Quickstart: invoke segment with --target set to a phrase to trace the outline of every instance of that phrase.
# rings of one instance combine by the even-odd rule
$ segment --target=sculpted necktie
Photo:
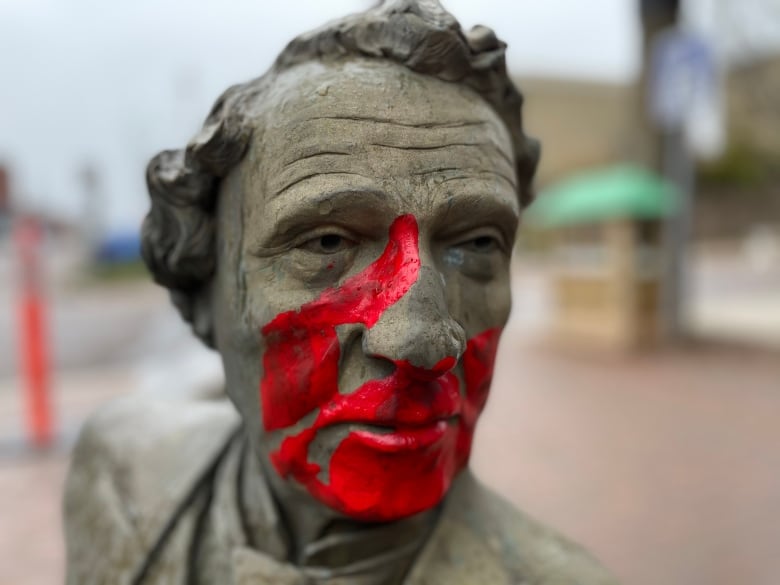
[[[244,547],[233,549],[232,557],[233,563],[233,585],[383,585],[389,583],[400,583],[406,568],[406,563],[396,554],[362,563],[356,563],[342,569],[332,569],[316,567],[297,567],[287,563],[278,561],[267,555],[258,551]]]
[[[232,552],[235,585],[277,584],[282,585],[393,585],[401,583],[416,554],[425,542],[434,518],[429,516],[406,520],[394,525],[381,525],[369,528],[341,530],[325,536],[304,548],[300,567],[277,560],[267,554],[244,546],[235,547]]]

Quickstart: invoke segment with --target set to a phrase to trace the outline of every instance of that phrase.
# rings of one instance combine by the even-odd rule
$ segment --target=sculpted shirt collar
[[[255,458],[248,453],[245,441],[238,436],[216,474],[212,501],[205,521],[208,528],[198,551],[197,572],[200,581],[209,582],[205,575],[230,574],[234,585],[337,585],[393,585],[402,583],[415,558],[423,547],[435,524],[435,519],[424,515],[419,519],[415,517],[400,522],[357,529],[353,528],[333,530],[306,546],[300,554],[300,566],[281,560],[291,556],[285,527]]]

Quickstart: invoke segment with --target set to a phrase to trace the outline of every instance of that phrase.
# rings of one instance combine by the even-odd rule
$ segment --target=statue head
[[[484,26],[467,33],[434,0],[391,0],[363,14],[346,18],[292,40],[265,76],[228,89],[216,103],[199,134],[184,149],[162,152],[151,160],[146,175],[153,205],[143,225],[143,255],[156,281],[169,289],[172,300],[198,336],[222,355],[228,393],[240,413],[253,451],[276,485],[356,520],[394,521],[437,505],[468,460],[474,426],[487,398],[497,341],[510,309],[509,262],[520,211],[530,198],[530,185],[539,152],[535,141],[524,136],[521,118],[522,98],[505,72],[504,45]]]

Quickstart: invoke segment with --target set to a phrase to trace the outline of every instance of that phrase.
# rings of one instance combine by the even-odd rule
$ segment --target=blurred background
[[[512,318],[503,338],[491,400],[481,423],[473,462],[478,475],[516,504],[587,546],[628,585],[776,585],[780,571],[780,0],[481,0],[444,1],[465,27],[484,22],[509,43],[508,64],[526,98],[525,126],[544,143],[535,203],[525,215],[514,263]],[[121,4],[84,0],[0,0],[0,584],[31,585],[60,582],[65,572],[59,500],[71,447],[85,418],[103,402],[127,392],[170,391],[220,382],[220,361],[197,343],[139,264],[138,230],[147,206],[144,165],[159,149],[181,147],[193,135],[218,95],[230,84],[262,74],[292,36],[373,2],[353,0],[290,0],[280,5],[242,0],[138,0]]]

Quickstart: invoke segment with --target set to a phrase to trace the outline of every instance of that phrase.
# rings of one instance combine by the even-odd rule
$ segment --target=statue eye
[[[498,243],[495,238],[488,236],[481,236],[476,238],[472,241],[472,245],[475,250],[481,252],[488,252],[492,251],[498,247]]]
[[[461,244],[461,247],[468,251],[485,254],[493,252],[500,248],[500,244],[495,237],[487,235],[481,235],[466,241]]]
[[[303,243],[300,248],[309,252],[317,254],[335,254],[350,249],[357,243],[337,233],[327,233],[311,239]]]

